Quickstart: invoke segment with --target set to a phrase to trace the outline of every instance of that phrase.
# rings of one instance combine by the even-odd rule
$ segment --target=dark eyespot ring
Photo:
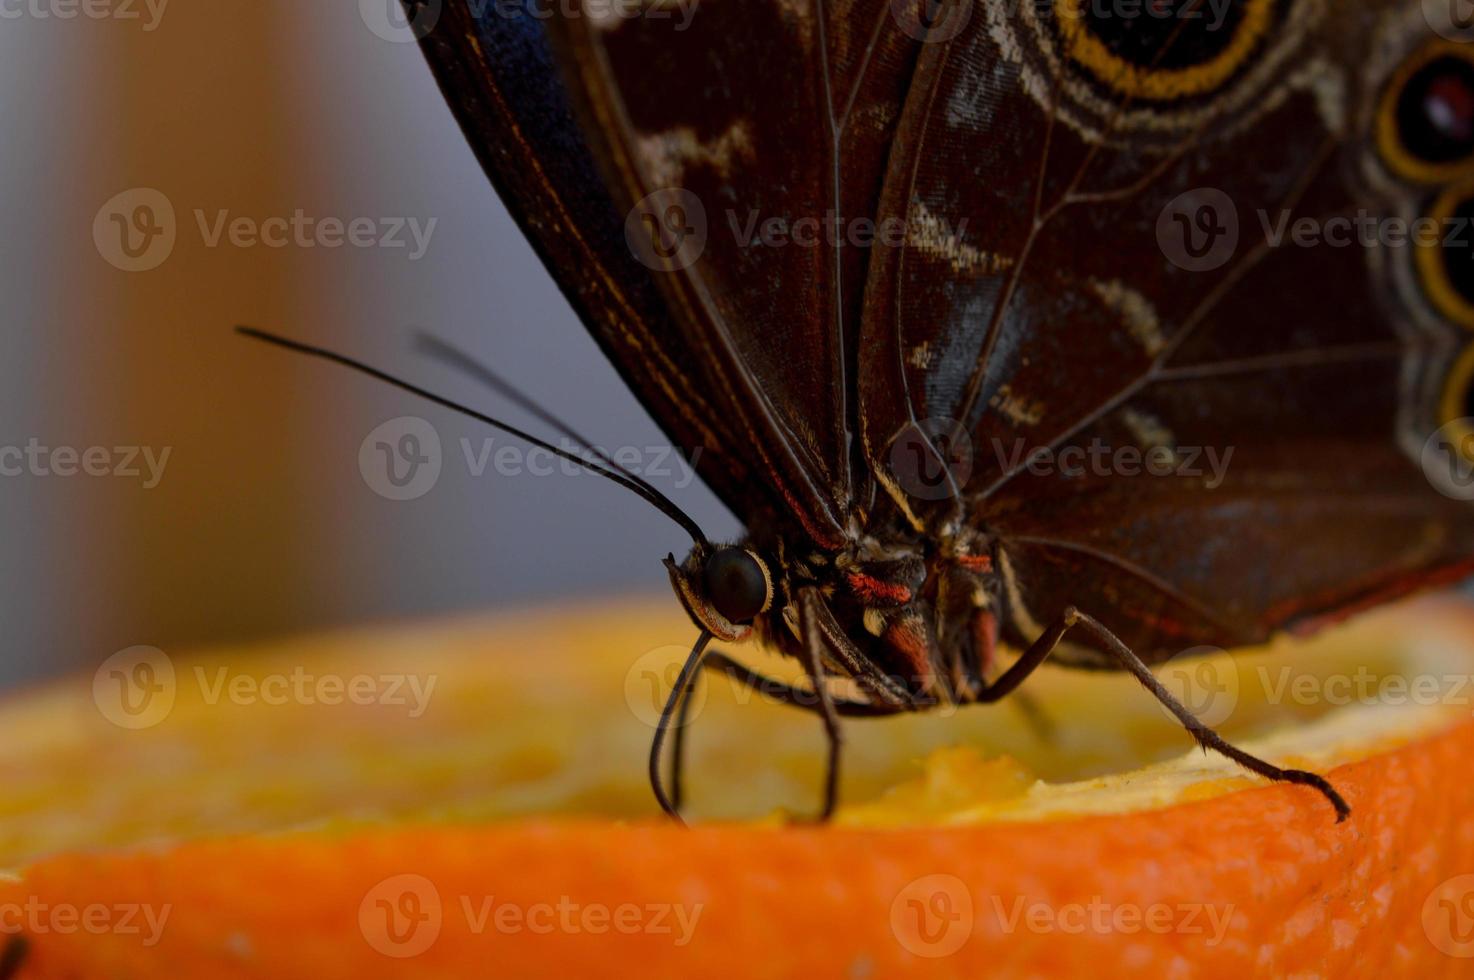
[[[719,548],[706,559],[703,574],[706,600],[731,623],[748,623],[768,609],[772,598],[772,583],[767,567],[757,556],[743,548],[729,546]]]
[[[1436,198],[1427,216],[1431,234],[1416,240],[1416,266],[1423,290],[1437,311],[1456,324],[1474,331],[1474,176],[1449,187]]]
[[[1439,410],[1439,422],[1441,426],[1448,426],[1474,417],[1474,343],[1464,349],[1455,361],[1444,381]],[[1469,443],[1465,440],[1460,440],[1461,446]]]
[[[1115,92],[1129,98],[1163,102],[1203,96],[1218,90],[1243,69],[1275,25],[1276,0],[1246,0],[1223,8],[1223,20],[1197,0],[1169,0],[1136,8],[1133,16],[1114,11],[1109,15],[1088,0],[1054,0],[1054,16],[1070,58]]]
[[[1379,106],[1377,132],[1381,153],[1391,168],[1406,179],[1428,183],[1443,183],[1467,172],[1474,161],[1474,54],[1467,45],[1439,40],[1426,46],[1402,65],[1392,76]]]

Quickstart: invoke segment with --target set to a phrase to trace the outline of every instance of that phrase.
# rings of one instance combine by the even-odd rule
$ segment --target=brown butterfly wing
[[[701,364],[691,350],[683,326],[671,316],[651,270],[639,263],[624,239],[624,209],[613,203],[577,123],[543,21],[503,5],[479,5],[456,1],[439,6],[439,17],[420,44],[451,107],[497,191],[584,322],[652,415],[684,451],[703,450],[694,462],[703,479],[735,510],[753,497],[746,450],[721,406],[701,382]],[[410,11],[423,21],[425,14],[412,5]]]
[[[658,191],[656,221],[673,214],[681,230],[700,227],[705,240],[660,277],[670,307],[681,322],[690,357],[702,361],[699,377],[761,469],[785,499],[789,513],[817,544],[838,546],[852,505],[868,497],[869,482],[856,486],[852,390],[868,249],[835,231],[838,224],[872,216],[917,44],[894,26],[887,0],[837,0],[814,3],[747,0],[700,5],[688,20],[639,16],[613,22],[584,14],[557,23],[586,125],[619,202],[634,209]]]
[[[1437,428],[1436,394],[1462,339],[1407,290],[1406,257],[1361,247],[1266,247],[1259,213],[1323,219],[1364,209],[1401,214],[1412,193],[1379,175],[1369,132],[1385,70],[1427,31],[1402,4],[1360,4],[1329,17],[1321,3],[1237,3],[1238,29],[1258,32],[1231,70],[1191,74],[1195,64],[1219,64],[1220,39],[1181,34],[1151,50],[1085,44],[1031,5],[980,5],[960,36],[925,51],[900,129],[881,211],[905,215],[914,230],[905,246],[876,254],[862,339],[860,414],[868,457],[907,509],[946,507],[908,496],[891,459],[895,439],[919,420],[960,419],[972,442],[965,492],[970,518],[1000,539],[1013,635],[1026,641],[1070,603],[1096,615],[1150,660],[1202,644],[1234,645],[1466,571],[1474,551],[1474,508],[1436,492],[1418,464],[1423,441]],[[1115,464],[1062,467],[1096,446],[1143,453],[1233,452],[1219,482],[1199,457],[1202,475],[1134,476]],[[1227,257],[1183,250],[1172,202],[1193,191],[1181,209],[1190,231],[1204,201],[1237,210],[1240,243]],[[1138,67],[1116,73],[1101,51],[1131,51]],[[1177,73],[1154,87],[1158,68]]]

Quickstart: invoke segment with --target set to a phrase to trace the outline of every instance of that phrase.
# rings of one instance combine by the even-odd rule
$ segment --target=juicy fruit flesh
[[[351,632],[272,645],[172,656],[174,700],[166,715],[139,730],[118,727],[99,710],[90,676],[12,699],[0,711],[7,744],[6,793],[0,797],[0,848],[11,865],[42,854],[230,834],[429,822],[472,823],[536,815],[629,819],[655,816],[643,766],[657,706],[689,646],[691,626],[669,602],[630,601],[425,627]],[[1129,677],[1045,669],[1005,705],[847,724],[842,825],[959,824],[1121,812],[1220,794],[1259,783],[1225,760],[1198,752],[1177,724]],[[1467,712],[1452,691],[1413,694],[1406,679],[1468,676],[1471,659],[1467,617],[1448,604],[1429,603],[1369,618],[1311,641],[1167,667],[1162,676],[1230,740],[1273,761],[1322,771],[1428,734]],[[818,719],[709,677],[696,697],[688,758],[687,794],[693,819],[780,819],[782,811],[808,815],[817,803],[824,746]],[[737,651],[762,670],[791,679],[797,667],[751,649]],[[368,701],[345,694],[357,682],[375,693]]]

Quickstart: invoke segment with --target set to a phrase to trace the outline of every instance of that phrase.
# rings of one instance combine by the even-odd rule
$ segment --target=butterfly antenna
[[[602,462],[608,469],[616,470],[657,496],[660,492],[649,481],[613,459],[566,423],[539,404],[492,369],[463,350],[428,333],[417,331],[415,345],[420,352],[479,382],[526,411]]]
[[[706,547],[710,544],[698,524],[671,500],[653,486],[618,467],[585,458],[563,449],[507,423],[429,391],[341,353],[247,326],[236,326],[236,332],[243,336],[296,352],[326,360],[349,368],[495,428],[625,487],[644,499],[682,527],[698,546]]]

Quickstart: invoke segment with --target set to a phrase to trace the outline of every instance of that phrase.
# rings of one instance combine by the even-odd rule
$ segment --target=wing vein
[[[1056,549],[1081,554],[1108,564],[1123,573],[1138,579],[1159,592],[1185,605],[1228,636],[1244,637],[1243,632],[1223,621],[1216,612],[1201,601],[1190,596],[1146,568],[1110,552],[1085,544],[1038,536],[1006,536],[1002,542],[1005,546],[1022,544],[1028,546]]]

